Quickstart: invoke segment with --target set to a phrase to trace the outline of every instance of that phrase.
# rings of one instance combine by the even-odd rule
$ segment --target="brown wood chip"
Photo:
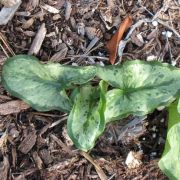
[[[42,169],[43,167],[43,163],[37,152],[35,152],[37,151],[33,152],[32,156],[33,156],[34,161],[38,169]]]
[[[107,43],[107,49],[109,53],[109,60],[111,64],[114,64],[115,62],[117,52],[119,43],[121,41],[125,31],[132,25],[132,16],[130,15],[128,15],[122,22],[119,27],[117,31]]]
[[[23,23],[22,28],[24,29],[28,29],[28,28],[32,27],[32,26],[34,22],[34,18],[31,18],[29,19]]]
[[[15,147],[12,147],[12,163],[13,167],[16,167],[17,159],[17,152]]]
[[[62,43],[63,46],[61,46],[59,51],[53,55],[50,59],[51,60],[54,62],[58,62],[67,55],[68,49],[66,45],[64,44],[66,43]]]
[[[41,5],[42,8],[51,13],[56,14],[60,12],[59,10],[47,4],[43,4],[45,5]]]
[[[0,104],[0,115],[6,115],[16,113],[22,112],[20,111],[25,110],[29,108],[30,106],[23,102],[24,101],[16,100],[12,100],[14,101],[10,101],[5,103]]]
[[[0,55],[0,65],[3,65],[7,57],[4,55]]]
[[[131,36],[131,38],[132,42],[138,46],[138,47],[142,47],[144,45],[143,41],[139,38],[138,39],[138,34],[137,36],[136,31],[134,31]],[[140,37],[142,37],[141,35]]]
[[[1,11],[0,12],[0,25],[6,25],[13,17],[15,13],[21,4],[21,0],[17,2],[17,4],[11,7],[3,7]]]
[[[32,148],[35,144],[36,142],[37,137],[36,132],[37,131],[33,130],[28,133],[28,134],[20,144],[18,148],[22,153],[27,154]]]
[[[70,155],[73,155],[74,152],[69,148],[71,147],[66,146],[60,139],[53,134],[51,134],[50,137],[61,147],[64,151]]]
[[[8,176],[9,168],[10,166],[9,161],[7,156],[4,156],[3,158],[3,162],[0,163],[0,180],[5,180],[9,179]]]
[[[19,0],[2,0],[0,1],[1,3],[2,4],[6,7],[12,7],[16,5],[18,2],[19,4]]]
[[[35,37],[29,50],[28,54],[33,55],[31,54],[36,54],[34,55],[38,54],[39,51],[44,40],[47,30],[45,26],[45,23],[43,23],[37,33]]]
[[[48,164],[52,163],[53,160],[51,156],[49,151],[46,149],[42,149],[39,153],[39,154],[43,161],[45,165],[50,165]]]
[[[29,0],[28,5],[27,7],[29,7],[26,9],[31,10],[32,10],[36,8],[36,6],[37,8],[39,4],[39,0]]]
[[[72,5],[68,0],[66,3],[65,17],[66,22],[68,20],[69,20],[71,13],[72,9]]]
[[[78,158],[74,157],[71,159],[69,159],[65,161],[60,162],[50,167],[45,169],[46,171],[46,173],[54,171],[59,171],[68,169],[68,167],[73,165],[74,163],[78,161]]]

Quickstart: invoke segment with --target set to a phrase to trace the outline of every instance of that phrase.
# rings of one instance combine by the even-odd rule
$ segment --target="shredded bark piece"
[[[53,160],[50,153],[47,149],[42,149],[39,153],[39,154],[45,165],[48,165],[53,162]]]
[[[66,21],[69,20],[71,14],[72,8],[72,4],[68,1],[67,0],[66,5],[65,18]]]
[[[28,54],[32,55],[33,54],[37,55],[40,49],[45,37],[47,31],[45,25],[45,23],[43,23],[39,29],[35,37],[29,50]]]
[[[12,100],[14,101],[10,101],[5,103],[0,104],[0,115],[6,115],[16,113],[22,112],[20,111],[25,110],[29,108],[30,106],[23,102],[24,101],[16,100]]]
[[[5,155],[3,158],[3,162],[0,163],[0,180],[5,180],[9,179],[8,176],[8,174],[10,166],[8,156]]]
[[[32,155],[36,165],[38,169],[42,169],[43,167],[43,163],[41,159],[36,151],[34,151]]]
[[[21,0],[18,2],[13,6],[11,7],[3,7],[1,11],[0,12],[0,25],[6,25],[13,17],[15,13],[21,4]]]
[[[27,154],[32,148],[34,146],[36,142],[37,134],[36,136],[36,132],[37,131],[33,130],[32,131],[31,130],[20,144],[18,148],[22,153]]]

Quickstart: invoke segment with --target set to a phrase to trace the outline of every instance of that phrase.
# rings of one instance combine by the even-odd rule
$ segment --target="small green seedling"
[[[93,148],[97,139],[103,132],[107,123],[125,118],[130,115],[143,116],[154,111],[158,106],[167,106],[173,102],[180,94],[180,71],[179,69],[168,64],[157,62],[146,62],[138,60],[131,61],[127,61],[122,64],[117,66],[113,65],[103,67],[97,66],[76,67],[68,66],[63,66],[55,63],[43,64],[35,57],[26,55],[19,55],[8,59],[3,67],[2,74],[2,83],[6,89],[10,94],[23,100],[36,110],[41,111],[59,110],[63,112],[70,113],[68,119],[67,126],[69,135],[76,147],[84,151],[87,151]],[[98,86],[92,86],[91,82],[96,76],[101,80]],[[180,102],[178,108],[180,112]],[[171,140],[169,140],[170,146],[171,144]],[[169,133],[171,135],[171,128]]]

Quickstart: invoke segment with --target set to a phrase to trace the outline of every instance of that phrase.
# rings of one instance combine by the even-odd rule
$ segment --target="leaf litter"
[[[131,14],[133,18],[133,24],[124,35],[120,44],[124,41],[121,51],[118,50],[118,56],[124,60],[139,59],[145,60],[152,56],[156,57],[157,60],[169,63],[179,67],[180,63],[179,50],[179,27],[178,18],[179,6],[178,2],[172,0],[168,1],[159,0],[154,3],[150,1],[138,1],[139,3],[132,1],[125,2],[113,1],[94,1],[90,0],[86,1],[47,1],[43,4],[37,0],[29,0],[28,3],[23,2],[11,20],[9,19],[6,25],[1,25],[0,27],[3,37],[6,41],[1,40],[0,57],[1,67],[4,61],[4,56],[11,56],[14,52],[17,54],[27,53],[32,45],[35,36],[44,22],[47,32],[33,52],[37,56],[46,61],[50,59],[65,64],[88,65],[93,63],[104,65],[109,64],[108,60],[109,56],[106,49],[107,42],[111,39],[127,14]],[[0,127],[1,139],[6,131],[6,139],[1,150],[0,156],[4,177],[15,178],[38,179],[40,170],[41,178],[48,179],[57,178],[66,179],[70,178],[79,179],[99,179],[94,167],[85,159],[78,154],[76,149],[71,149],[72,154],[67,154],[66,149],[59,146],[57,142],[62,142],[67,148],[66,139],[62,133],[65,123],[63,119],[65,115],[56,111],[37,115],[33,109],[24,109],[17,106],[16,110],[5,108],[6,115],[0,115]],[[157,160],[161,156],[166,135],[166,110],[161,110],[150,114],[143,122],[132,127],[129,122],[134,119],[130,117],[121,122],[117,122],[108,126],[106,131],[90,154],[98,165],[102,168],[108,178],[121,179],[129,179],[133,178],[140,179],[147,179],[151,177],[155,179],[164,179],[166,178],[160,171],[157,166]],[[124,164],[127,156],[130,151],[138,152],[139,150],[143,150],[143,158],[142,165],[138,168],[128,170]],[[0,84],[0,105],[4,107],[5,104],[14,101],[18,101],[15,99],[2,99],[2,97],[9,96]],[[87,48],[91,41],[97,34],[98,31],[102,34],[91,50],[87,53]],[[34,23],[26,25],[25,29],[21,27],[32,16]],[[126,138],[128,130],[133,128],[133,138]],[[122,135],[123,127],[127,127],[124,135],[119,138],[118,134]],[[49,11],[42,8],[45,4],[49,7],[51,7]],[[51,136],[53,134],[61,141],[54,140]],[[142,134],[138,131],[140,127],[144,130]],[[52,128],[45,128],[50,125],[53,124]],[[173,32],[170,37],[167,32]],[[40,131],[45,133],[39,135]],[[10,158],[14,159],[12,164]],[[56,13],[60,15],[56,18]],[[27,132],[28,128],[32,130]],[[0,5],[2,11],[3,6]],[[66,46],[62,46],[63,42]]]

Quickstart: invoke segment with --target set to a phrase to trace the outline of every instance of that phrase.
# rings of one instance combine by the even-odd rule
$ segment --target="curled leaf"
[[[131,25],[132,23],[132,18],[129,14],[124,20],[119,27],[118,31],[114,34],[110,41],[108,41],[107,45],[107,49],[109,52],[109,60],[111,64],[114,64],[116,57],[118,47],[120,40],[121,40],[124,33]]]
[[[87,85],[80,88],[78,93],[72,110],[69,115],[67,125],[68,129],[68,133],[70,137],[74,143],[76,147],[84,151],[88,151],[89,149],[93,148],[96,140],[100,134],[104,131],[105,125],[105,120],[104,116],[105,106],[106,105],[105,101],[105,95],[106,87],[105,82],[101,82],[100,85],[100,90],[95,87],[90,86],[92,85]],[[99,98],[100,95],[100,100]]]

